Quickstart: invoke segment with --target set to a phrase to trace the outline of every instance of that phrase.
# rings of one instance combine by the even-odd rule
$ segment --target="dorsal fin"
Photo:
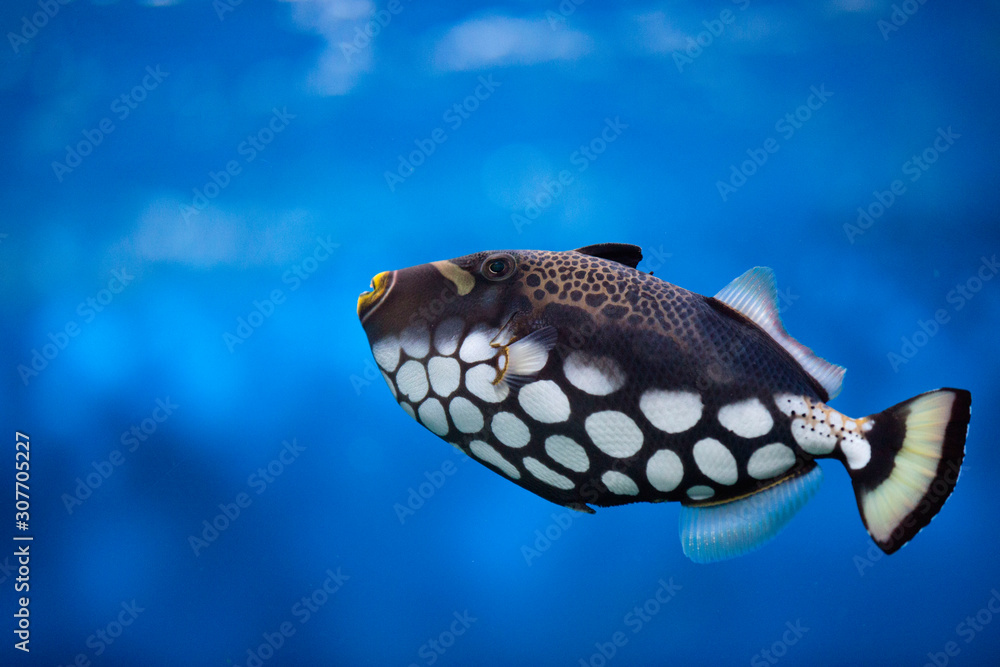
[[[577,252],[613,261],[630,267],[635,268],[642,259],[642,252],[639,246],[629,244],[613,243],[603,243],[591,245],[576,249]]]
[[[807,348],[790,336],[785,330],[781,321],[776,302],[777,293],[773,271],[767,267],[755,267],[734,280],[714,297],[736,310],[754,322],[784,348],[802,367],[811,377],[825,389],[828,394],[827,400],[834,398],[840,391],[846,369],[828,362],[814,354],[811,349]]]

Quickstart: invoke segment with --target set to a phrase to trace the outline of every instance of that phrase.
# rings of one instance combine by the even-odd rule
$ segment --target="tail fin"
[[[971,394],[967,390],[944,388],[922,394],[868,417],[871,428],[865,435],[871,445],[871,461],[861,469],[849,470],[861,515],[868,532],[881,549],[888,554],[894,553],[916,535],[938,512],[955,487],[964,455],[964,448],[970,416]]]

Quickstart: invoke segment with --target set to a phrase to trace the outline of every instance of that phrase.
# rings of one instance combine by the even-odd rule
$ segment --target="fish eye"
[[[504,280],[511,275],[516,267],[516,262],[512,256],[505,254],[498,254],[487,257],[482,264],[481,271],[482,275],[488,279],[494,281]]]

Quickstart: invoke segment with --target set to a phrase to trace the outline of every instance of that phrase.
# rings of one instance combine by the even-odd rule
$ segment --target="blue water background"
[[[950,3],[885,1],[600,3],[261,2],[80,2],[37,19],[38,2],[5,2],[0,9],[0,158],[0,317],[2,456],[2,664],[129,665],[374,665],[925,665],[995,665],[1000,654],[1000,567],[997,511],[1000,283],[989,263],[1000,251],[997,186],[1000,17],[995,3]],[[941,514],[906,549],[882,559],[863,530],[847,474],[837,462],[825,462],[826,485],[779,538],[757,553],[721,565],[695,565],[679,550],[676,505],[630,506],[572,516],[468,460],[403,414],[378,376],[355,312],[355,299],[376,272],[492,248],[568,249],[607,240],[643,245],[646,271],[707,295],[754,265],[774,267],[784,319],[791,334],[849,371],[836,408],[859,417],[940,385],[972,390],[973,415],[963,476]],[[14,650],[14,431],[31,435],[31,656]],[[229,338],[257,306],[271,313],[236,344]],[[413,492],[427,496],[414,514],[398,517]],[[249,502],[232,521],[218,515],[240,498]],[[200,547],[207,520],[225,528]],[[859,206],[880,214],[858,226]]]

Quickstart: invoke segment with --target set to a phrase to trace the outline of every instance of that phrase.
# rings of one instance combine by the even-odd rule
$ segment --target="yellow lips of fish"
[[[358,316],[364,321],[366,314],[369,314],[380,301],[387,291],[390,283],[390,272],[384,271],[374,276],[371,281],[371,290],[361,293],[358,298],[357,307]]]

